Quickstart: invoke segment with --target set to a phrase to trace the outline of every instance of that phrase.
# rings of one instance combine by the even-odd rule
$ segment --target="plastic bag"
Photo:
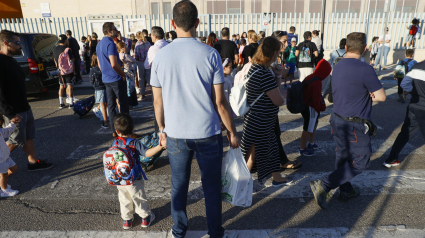
[[[231,148],[230,149],[223,160],[222,165],[221,177],[222,189],[221,194],[222,200],[230,203],[235,206],[247,207],[251,206],[252,202],[253,184],[253,180],[242,153],[240,148],[235,149]]]

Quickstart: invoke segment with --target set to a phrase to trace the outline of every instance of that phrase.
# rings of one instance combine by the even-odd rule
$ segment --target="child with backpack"
[[[142,219],[141,227],[146,228],[150,226],[155,218],[155,214],[151,212],[144,188],[144,181],[145,175],[141,167],[139,158],[140,156],[151,157],[165,149],[165,141],[161,141],[158,146],[148,149],[137,139],[132,139],[131,136],[133,134],[134,122],[131,116],[127,114],[117,114],[114,120],[114,126],[118,136],[109,150],[104,153],[104,169],[108,182],[112,185],[117,185],[118,193],[118,197],[120,204],[121,217],[123,220],[123,229],[130,229],[132,226],[134,213],[137,213]],[[113,153],[113,158],[108,157],[106,153],[115,148],[122,148],[115,151],[123,151]],[[132,161],[125,161],[125,156],[128,156],[127,159]],[[133,163],[133,167],[129,168],[128,165]],[[106,158],[110,162],[105,162]],[[139,173],[142,173],[142,179]]]
[[[413,19],[411,23],[412,23],[411,25],[406,28],[409,30],[409,31],[405,41],[404,46],[407,48],[405,49],[410,49],[412,44],[413,44],[414,38],[418,30],[417,25],[419,21],[417,19]]]
[[[407,51],[406,49],[405,57],[407,57],[398,63],[394,72],[394,78],[397,79],[398,83],[398,102],[405,103],[406,94],[404,94],[404,92],[400,85],[402,81],[405,76],[412,68],[417,62],[418,61],[413,60],[414,53],[414,49],[408,49]]]
[[[301,113],[304,120],[303,131],[301,137],[301,143],[299,151],[299,155],[309,156],[313,156],[315,149],[319,148],[319,145],[315,144],[314,140],[316,132],[318,120],[321,112],[326,110],[326,105],[323,97],[321,93],[322,87],[322,81],[327,78],[330,73],[332,69],[330,64],[326,60],[322,59],[316,66],[315,70],[312,75],[307,76],[303,82],[303,84],[306,84],[302,90],[304,90],[304,101],[305,107]],[[308,139],[309,140],[308,147],[307,145]]]
[[[223,58],[222,61],[224,77],[225,82],[224,83],[224,90],[227,101],[229,101],[229,98],[233,84],[234,79],[231,75],[232,69],[232,63],[229,58]]]
[[[119,53],[119,57],[123,64],[124,69],[130,72],[129,74],[133,75],[135,74],[134,63],[137,63],[136,59],[131,56],[126,52],[128,52],[126,44],[124,42],[120,42],[118,43],[117,44],[117,49]],[[137,91],[136,93],[135,87],[134,76],[132,82],[128,81],[127,84],[131,83],[133,87],[132,86],[133,91],[131,93],[130,91],[129,100],[129,106],[131,106],[134,108],[138,108]]]
[[[60,86],[59,91],[59,95],[60,109],[65,108],[64,99],[65,94],[63,93],[66,88],[66,94],[70,97],[69,108],[70,109],[74,108],[73,86],[75,83],[75,67],[79,67],[79,65],[74,65],[74,58],[71,50],[69,46],[68,40],[66,36],[62,34],[59,37],[58,45],[53,49],[53,54],[55,63],[60,72],[59,84]]]
[[[369,47],[370,49],[371,54],[370,59],[370,64],[373,66],[375,64],[375,60],[378,52],[379,45],[378,41],[379,37],[375,37],[377,36],[373,37],[371,46]]]
[[[286,84],[288,76],[289,78],[290,83],[292,83],[297,63],[297,59],[295,55],[295,53],[297,49],[297,42],[296,37],[293,37],[291,40],[291,45],[286,48],[285,51],[286,65],[289,69],[289,73],[285,76],[284,81],[284,89],[287,89],[287,84]]]
[[[109,126],[107,111],[107,103],[106,88],[102,80],[102,73],[100,69],[96,52],[92,55],[91,65],[92,67],[90,71],[90,81],[93,86],[95,90],[95,103],[99,103],[101,112],[102,112],[103,120],[101,127],[106,129],[110,127]]]
[[[10,176],[18,170],[18,166],[15,163],[10,157],[10,151],[5,141],[5,139],[9,137],[15,130],[16,124],[20,122],[20,117],[16,117],[11,119],[11,123],[4,128],[0,128],[0,152],[1,150],[0,157],[0,197],[9,197],[17,195],[20,192],[17,190],[12,190],[10,185],[7,184],[7,181]],[[4,122],[3,116],[0,114],[0,126],[3,126]]]

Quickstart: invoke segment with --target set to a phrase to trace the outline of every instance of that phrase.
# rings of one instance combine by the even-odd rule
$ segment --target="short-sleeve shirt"
[[[293,37],[294,38],[295,38],[298,43],[298,36],[292,33],[288,33],[288,43],[290,43]]]
[[[109,56],[113,55],[117,57],[117,61],[121,66],[121,63],[119,59],[119,54],[117,50],[116,44],[114,42],[110,37],[104,36],[101,41],[97,44],[96,50],[98,59],[102,73],[102,79],[104,83],[110,83],[115,82],[119,80],[121,80],[121,76],[113,69],[111,63],[109,59]]]
[[[390,34],[386,34],[385,39],[386,40],[391,40],[391,36]],[[383,35],[381,35],[378,40],[379,41],[383,41],[384,43],[383,38],[384,38]],[[383,44],[388,47],[390,47],[390,44],[391,42]],[[380,43],[379,48],[382,47],[382,43],[381,45]]]
[[[220,120],[213,103],[212,98],[212,88],[214,84],[224,84],[224,77],[222,63],[220,56],[215,49],[197,41],[195,38],[177,38],[170,44],[160,50],[157,54],[151,68],[151,78],[150,83],[153,87],[162,88],[162,94],[164,110],[165,124],[165,131],[169,137],[184,139],[198,139],[207,138],[221,133]]]
[[[278,87],[277,83],[273,75],[270,70],[258,64],[253,64],[248,73],[249,80],[246,86],[247,88],[247,101],[249,106],[263,93],[264,93],[262,97],[252,106],[250,112],[265,115],[275,115],[279,112],[279,107],[275,106],[272,101],[266,93],[267,92]]]
[[[222,59],[223,58],[229,58],[230,62],[235,62],[235,55],[238,55],[238,52],[237,45],[233,42],[229,40],[220,40],[214,44],[214,48],[218,51]]]
[[[74,58],[79,58],[79,53],[80,47],[77,40],[75,38],[71,37],[69,37],[68,40],[69,44],[69,48],[71,48]]]
[[[297,67],[300,68],[313,68],[314,66],[313,53],[316,51],[318,51],[316,44],[314,42],[308,41],[307,40],[301,43],[297,46],[297,50],[299,51],[298,62]]]
[[[406,58],[402,60],[402,61],[406,62],[410,62],[408,63],[407,64],[407,71],[410,71],[415,64],[418,63],[417,61],[412,59]],[[397,64],[400,65],[401,63],[401,61]]]
[[[357,59],[349,58],[344,58],[334,67],[332,75],[332,91],[334,103],[334,112],[343,117],[357,117],[369,120],[371,119],[372,105],[372,99],[369,93],[376,92],[382,88],[381,82],[379,80],[373,67],[368,64]]]

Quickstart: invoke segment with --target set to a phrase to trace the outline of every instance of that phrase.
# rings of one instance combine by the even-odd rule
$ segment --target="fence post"
[[[211,24],[211,14],[208,14],[208,18],[207,16],[208,22],[208,34],[210,34],[212,29]]]

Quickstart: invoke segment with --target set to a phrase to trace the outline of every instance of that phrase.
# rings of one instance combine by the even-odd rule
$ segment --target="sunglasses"
[[[17,45],[21,45],[21,42],[19,41],[6,41],[9,42],[13,43]]]

